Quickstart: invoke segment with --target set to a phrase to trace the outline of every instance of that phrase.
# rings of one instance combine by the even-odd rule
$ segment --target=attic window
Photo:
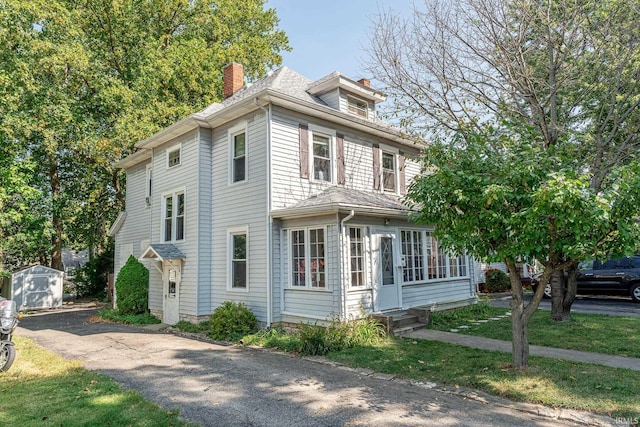
[[[177,147],[173,148],[167,150],[167,167],[169,168],[174,167],[180,165],[181,161],[181,147],[179,144]]]
[[[359,116],[364,118],[368,118],[368,105],[366,101],[351,96],[347,96],[348,110],[351,113]]]

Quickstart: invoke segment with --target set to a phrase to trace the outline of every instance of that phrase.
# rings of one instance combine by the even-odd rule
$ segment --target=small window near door
[[[177,285],[178,277],[178,273],[175,269],[170,269],[169,271],[168,286],[168,297],[172,297],[175,298],[176,296]]]
[[[231,287],[235,289],[247,289],[247,236],[246,232],[236,232],[231,234],[231,249],[232,253],[231,278]]]
[[[349,247],[350,251],[349,255],[350,261],[351,285],[353,287],[361,287],[365,285],[364,280],[364,252],[363,229],[358,227],[349,227],[349,234],[350,243]]]

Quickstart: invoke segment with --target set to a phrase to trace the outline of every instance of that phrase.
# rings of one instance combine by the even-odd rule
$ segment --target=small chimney
[[[370,80],[365,78],[361,78],[363,79],[358,80],[358,83],[368,88],[370,88]]]
[[[224,67],[223,71],[224,93],[224,99],[226,99],[234,94],[243,87],[244,83],[243,66],[240,64],[233,62]]]

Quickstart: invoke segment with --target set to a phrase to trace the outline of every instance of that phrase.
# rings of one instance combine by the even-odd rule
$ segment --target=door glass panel
[[[380,253],[382,272],[382,285],[394,285],[394,272],[392,242],[392,237],[380,237]]]
[[[171,297],[175,297],[176,295],[177,274],[177,270],[169,270],[168,289],[168,296]]]

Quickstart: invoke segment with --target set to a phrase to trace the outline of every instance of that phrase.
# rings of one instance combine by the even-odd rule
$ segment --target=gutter
[[[271,175],[272,167],[271,144],[271,104],[268,104],[268,109],[260,105],[258,96],[254,100],[255,105],[260,109],[265,112],[265,116],[267,137],[267,143],[266,145],[268,166],[266,175],[267,207],[266,211],[267,241],[267,264],[266,268],[267,278],[267,312],[266,327],[270,328],[273,319],[272,294],[273,289],[272,274],[272,243],[273,221],[271,214]]]
[[[342,284],[340,298],[341,296],[341,312],[342,310],[341,318],[343,321],[347,321],[347,299],[346,292],[348,280],[346,280],[346,273],[347,269],[345,265],[345,256],[343,252],[342,254],[342,249],[346,247],[346,228],[345,223],[352,219],[355,215],[355,211],[351,209],[351,212],[344,218],[340,221],[341,227],[340,229],[342,237],[341,241],[342,245],[341,250],[341,270],[340,275]]]

